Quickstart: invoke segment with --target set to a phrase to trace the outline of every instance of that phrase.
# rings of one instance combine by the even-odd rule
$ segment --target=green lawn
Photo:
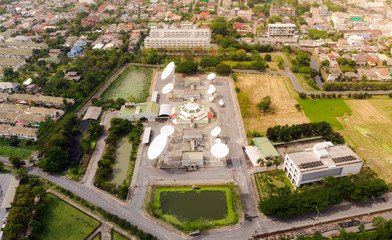
[[[331,126],[335,127],[339,130],[342,130],[343,128],[342,124],[335,117],[340,117],[346,114],[350,116],[352,111],[349,107],[342,99],[323,99],[319,100],[305,99],[297,99],[304,111],[306,116],[313,122],[325,121],[331,124]]]
[[[279,194],[280,189],[285,188],[290,191],[294,190],[290,181],[282,170],[274,170],[276,171],[272,171],[263,173],[257,173],[254,175],[256,184],[258,189],[259,195],[261,199],[266,199]]]
[[[12,147],[8,146],[0,146],[0,156],[9,157],[14,156],[18,156],[22,159],[26,159],[30,157],[30,156],[33,151],[28,149]]]
[[[37,239],[44,240],[66,240],[70,239],[75,240],[83,240],[97,228],[100,224],[99,222],[92,218],[86,215],[70,205],[55,196],[51,194],[48,194],[45,200],[42,212],[40,213],[39,218],[42,225],[41,230],[37,234]]]
[[[119,233],[113,230],[112,233],[112,240],[130,240]]]

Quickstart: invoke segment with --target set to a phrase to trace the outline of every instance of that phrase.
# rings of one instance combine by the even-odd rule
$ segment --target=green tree
[[[231,66],[223,63],[219,63],[216,67],[216,70],[218,74],[223,75],[229,75],[232,71],[231,67],[229,67]]]
[[[203,68],[210,67],[214,67],[220,63],[219,59],[217,59],[217,58],[213,56],[208,56],[210,57],[206,57],[202,58],[199,65]]]
[[[268,96],[264,97],[257,105],[256,103],[256,108],[260,111],[266,112],[266,111],[271,108],[270,107],[271,103],[272,103],[270,99],[270,96]]]
[[[19,179],[23,179],[27,177],[28,170],[25,168],[21,168],[19,169],[15,172],[16,174],[16,178]]]
[[[16,156],[12,156],[8,158],[10,159],[9,160],[15,169],[19,169],[25,164],[23,160],[20,157]]]
[[[270,54],[266,54],[264,57],[264,60],[269,61],[271,61],[272,58]]]
[[[180,73],[184,73],[188,74],[197,72],[198,68],[197,64],[191,61],[184,61],[177,66],[176,70]]]
[[[387,220],[384,218],[380,216],[376,217],[372,220],[372,223],[373,227],[378,228],[376,229],[385,228],[387,225]]]
[[[225,23],[221,22],[213,22],[210,27],[213,34],[217,35],[218,34],[224,36],[228,34],[229,34],[229,32]]]
[[[59,172],[63,170],[64,170],[67,165],[68,161],[68,153],[57,146],[53,146],[48,149],[48,150],[45,158],[41,159],[38,165],[41,168],[45,171],[54,172]]]
[[[4,167],[4,163],[2,162],[0,162],[0,173],[3,172],[4,172],[5,168]]]

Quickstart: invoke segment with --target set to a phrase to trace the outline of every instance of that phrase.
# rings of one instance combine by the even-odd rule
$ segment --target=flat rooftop
[[[349,147],[345,144],[336,145],[330,146],[326,149],[319,150],[322,156],[320,156],[315,148],[306,149],[301,151],[296,152],[288,153],[287,154],[293,162],[299,168],[301,172],[309,171],[313,171],[313,170],[332,167],[361,162],[363,162],[356,153]]]

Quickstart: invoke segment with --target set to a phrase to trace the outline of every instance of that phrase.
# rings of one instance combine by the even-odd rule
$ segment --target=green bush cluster
[[[32,213],[34,202],[35,195],[32,189],[27,185],[19,185],[16,190],[16,193],[13,202],[11,203],[12,207],[9,213],[7,220],[7,224],[3,230],[4,231],[5,239],[10,240],[17,240],[21,239],[29,222],[32,217]]]
[[[388,186],[383,179],[378,179],[368,180],[362,179],[358,174],[350,177],[344,177],[340,178],[328,177],[323,180],[324,186],[320,189],[314,189],[310,190],[306,189],[300,192],[296,192],[278,196],[273,196],[268,199],[260,201],[259,208],[262,213],[268,216],[272,215],[282,217],[301,214],[307,211],[314,211],[321,210],[328,206],[339,204],[344,200],[352,201],[357,200],[361,200],[365,201],[372,197],[379,197],[384,193],[388,191]]]
[[[328,82],[324,84],[323,89],[326,91],[362,91],[369,90],[367,91],[376,90],[392,90],[392,84],[388,82],[384,83],[368,82],[361,82],[357,83],[347,82]]]
[[[115,160],[115,156],[118,140],[125,134],[129,134],[129,140],[132,144],[132,149],[130,157],[130,161],[135,161],[136,159],[138,147],[140,143],[140,137],[143,131],[143,124],[139,121],[133,125],[129,120],[117,118],[113,118],[111,121],[111,126],[109,129],[109,134],[105,141],[107,144],[104,155],[103,155],[102,159],[98,161],[98,168],[95,176],[95,180],[94,185],[104,190],[114,194],[123,199],[125,199],[127,195],[129,182],[127,181],[121,186],[117,186],[113,183],[109,183],[108,181],[112,176],[113,172],[112,165]]]
[[[335,144],[340,144],[345,142],[343,138],[340,133],[334,131],[329,123],[325,122],[314,122],[312,123],[294,124],[290,126],[288,125],[277,125],[273,127],[268,128],[266,135],[270,140],[275,141],[283,141],[285,142],[305,137],[319,136],[323,136],[324,139],[332,142]]]

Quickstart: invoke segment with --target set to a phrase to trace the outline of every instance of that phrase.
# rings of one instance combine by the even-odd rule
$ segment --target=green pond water
[[[115,161],[113,165],[113,177],[110,182],[115,183],[120,186],[122,183],[126,178],[129,165],[129,159],[130,157],[132,144],[128,142],[129,138],[127,135],[120,140],[117,146],[116,155]]]
[[[168,214],[173,215],[177,217],[182,221],[194,221],[201,218],[206,219],[213,220],[217,220],[224,219],[227,215],[228,211],[227,209],[226,192],[217,190],[212,191],[204,190],[206,191],[195,192],[197,191],[173,192],[162,192],[160,197],[163,214]]]
[[[114,81],[107,89],[102,95],[102,99],[113,99],[122,98],[126,100],[130,100],[130,96],[132,96],[136,102],[142,102],[146,100],[146,95],[149,89],[151,77],[153,71],[150,69],[144,69],[126,68]]]

